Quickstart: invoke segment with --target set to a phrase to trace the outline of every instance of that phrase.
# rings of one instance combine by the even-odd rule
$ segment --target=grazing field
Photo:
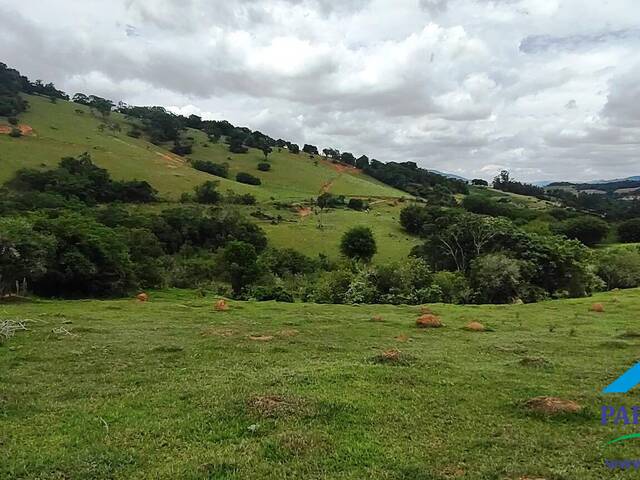
[[[632,472],[611,472],[603,465],[603,458],[640,458],[640,441],[634,440],[607,446],[605,442],[636,429],[599,425],[601,404],[633,404],[639,393],[603,396],[599,391],[637,360],[640,343],[640,290],[627,290],[598,295],[594,298],[509,306],[430,306],[446,325],[439,329],[416,329],[419,307],[355,306],[232,302],[229,312],[213,312],[214,297],[202,297],[191,291],[151,292],[151,301],[38,301],[0,306],[0,320],[25,320],[28,328],[0,345],[0,479],[93,479],[97,478],[190,479],[332,478],[349,479],[583,479],[628,478]],[[582,412],[551,417],[527,411],[523,402],[544,395],[573,400],[583,406]],[[472,333],[461,328],[473,319],[491,330]],[[602,302],[605,313],[589,312],[592,302]]]
[[[354,226],[362,225],[371,228],[376,239],[378,252],[373,258],[373,263],[387,263],[406,259],[412,248],[421,243],[419,238],[408,234],[402,228],[399,222],[400,211],[406,204],[389,201],[374,201],[369,212],[360,212],[342,209],[330,209],[324,212],[314,209],[303,210],[299,212],[284,212],[280,210],[266,211],[273,215],[281,215],[285,220],[277,224],[272,224],[268,221],[258,222],[267,234],[271,245],[280,248],[292,248],[311,256],[321,253],[332,259],[337,259],[340,254],[340,243],[343,234]],[[317,228],[320,221],[323,228]],[[245,209],[248,211],[256,209]]]

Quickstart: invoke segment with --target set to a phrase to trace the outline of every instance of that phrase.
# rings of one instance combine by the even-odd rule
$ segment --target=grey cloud
[[[568,51],[591,47],[598,44],[617,41],[622,42],[632,40],[640,40],[640,28],[628,28],[626,29],[585,34],[580,34],[565,36],[541,35],[533,35],[523,38],[518,49],[524,53],[531,54],[542,52],[549,50],[566,50]]]

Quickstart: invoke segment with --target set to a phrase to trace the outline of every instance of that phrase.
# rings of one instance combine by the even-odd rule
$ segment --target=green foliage
[[[510,303],[515,299],[519,297],[519,291],[523,281],[522,276],[523,265],[522,262],[508,257],[502,253],[493,253],[475,259],[472,264],[470,274],[470,283],[477,301],[480,303]]]
[[[271,164],[266,162],[262,162],[258,163],[258,170],[265,172],[270,171],[271,169]]]
[[[509,172],[503,169],[499,175],[494,178],[493,183],[493,188],[503,191],[517,194],[530,196],[543,199],[547,197],[546,192],[544,188],[521,182],[515,181],[511,178]]]
[[[193,160],[191,163],[193,167],[197,170],[201,171],[224,178],[228,178],[228,165],[224,164],[219,164],[212,162],[204,160]]]
[[[472,292],[465,276],[460,272],[440,271],[433,274],[433,284],[438,287],[441,293],[440,301],[445,303],[464,304],[470,301]]]
[[[366,210],[368,207],[367,203],[363,200],[358,198],[352,198],[348,201],[347,207],[353,210],[360,211]]]
[[[228,279],[231,284],[234,293],[237,297],[242,293],[243,289],[254,282],[260,271],[257,261],[258,257],[254,246],[248,243],[240,241],[232,241],[223,249],[221,257],[221,266],[224,276]]]
[[[252,185],[257,185],[255,186],[261,185],[261,180],[257,177],[245,172],[239,172],[236,176],[236,180],[240,183],[242,183]]]
[[[135,279],[127,243],[116,231],[82,215],[71,213],[66,213],[58,217],[43,219],[36,222],[34,229],[44,235],[55,237],[55,248],[44,274],[32,284],[37,294],[62,297],[77,296],[119,296],[131,291],[135,284]]]
[[[319,267],[318,261],[311,258],[293,249],[283,249],[267,248],[260,256],[259,263],[262,270],[270,272],[281,277],[288,275],[308,274],[316,271]]]
[[[328,192],[323,192],[316,200],[316,204],[319,208],[323,209],[330,208],[338,208],[344,206],[345,202],[345,199],[343,195],[337,196],[332,194]]]
[[[269,286],[259,286],[252,288],[249,296],[258,301],[275,301],[279,302],[294,303],[294,296],[281,285],[271,285]]]
[[[9,136],[13,138],[20,138],[22,135],[22,133],[20,129],[15,127],[10,130]]]
[[[216,204],[220,202],[223,196],[217,190],[218,186],[218,182],[212,181],[207,181],[200,185],[195,187],[195,201],[199,203],[206,204]]]
[[[640,286],[640,251],[629,249],[617,249],[599,253],[597,257],[597,273],[604,281],[609,289],[620,288],[634,288]]]
[[[607,236],[609,229],[608,223],[596,217],[587,216],[583,216],[573,219],[567,220],[555,226],[554,229],[557,233],[565,235],[568,239],[576,239],[588,246],[592,246],[598,244]]]
[[[10,188],[20,192],[38,192],[56,194],[68,199],[76,199],[89,204],[94,204],[100,202],[112,202],[118,200],[128,202],[153,202],[156,198],[156,192],[147,182],[134,180],[130,181],[115,181],[111,179],[107,171],[94,165],[89,154],[85,153],[76,158],[66,157],[62,159],[57,169],[44,171],[24,169],[17,172],[13,180],[8,184]]]
[[[7,118],[8,123],[13,126],[17,126],[18,124],[18,119],[15,117],[11,117]]]
[[[0,218],[0,295],[10,290],[16,283],[25,280],[30,285],[39,280],[45,275],[55,246],[55,238],[51,235],[34,230],[32,223],[23,218]]]
[[[377,251],[376,241],[370,228],[361,226],[359,227],[353,227],[344,234],[341,240],[340,249],[343,255],[349,258],[360,260],[369,263]]]
[[[627,243],[636,243],[640,242],[640,218],[635,218],[622,222],[618,227],[618,237],[620,242]]]

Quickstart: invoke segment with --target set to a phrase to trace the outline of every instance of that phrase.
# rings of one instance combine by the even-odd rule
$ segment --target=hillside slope
[[[212,161],[218,163],[229,162],[230,179],[215,177],[191,168],[186,159],[171,153],[167,149],[127,135],[130,125],[123,115],[115,112],[110,115],[109,122],[118,125],[116,131],[102,127],[102,118],[85,106],[60,100],[56,104],[40,96],[24,95],[30,105],[29,110],[20,115],[20,122],[26,134],[18,139],[0,133],[0,183],[7,181],[17,169],[51,167],[64,156],[75,156],[85,151],[89,152],[96,164],[109,170],[116,179],[133,179],[146,180],[159,191],[163,197],[177,199],[182,193],[192,191],[193,187],[207,180],[218,180],[222,191],[230,189],[238,193],[251,193],[259,200],[300,200],[315,196],[324,191],[351,196],[400,197],[408,195],[378,182],[354,169],[341,169],[317,156],[312,160],[306,154],[294,155],[285,151],[271,153],[272,172],[257,171],[257,163],[265,158],[259,150],[252,149],[246,154],[230,154],[225,144],[211,144],[204,133],[196,130],[187,130],[186,135],[194,138],[194,152],[191,158]],[[261,178],[264,184],[256,187],[235,182],[235,173],[245,171]]]

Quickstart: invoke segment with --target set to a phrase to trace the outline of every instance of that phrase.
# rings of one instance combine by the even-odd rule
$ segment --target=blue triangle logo
[[[640,362],[629,369],[623,374],[603,390],[603,393],[625,393],[632,389],[640,383]]]

